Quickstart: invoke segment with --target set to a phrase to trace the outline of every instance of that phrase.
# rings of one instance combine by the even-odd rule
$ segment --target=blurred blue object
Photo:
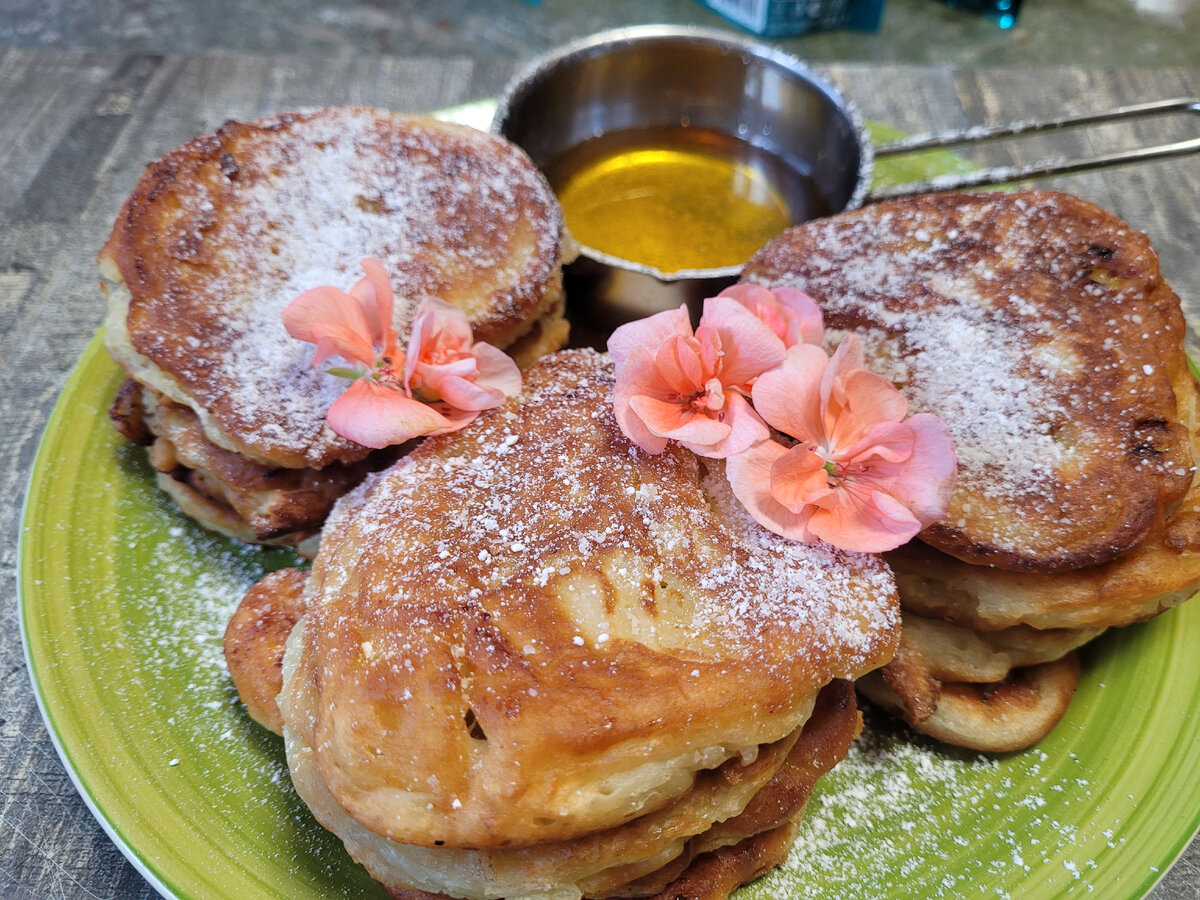
[[[984,15],[993,19],[1003,29],[1011,28],[1016,24],[1022,0],[942,0],[949,7]]]
[[[883,8],[883,0],[699,0],[702,4],[751,32],[765,37],[784,37],[798,35],[806,32],[841,28],[864,31],[875,31],[879,27]],[[1019,0],[996,0],[996,2],[1019,2]]]

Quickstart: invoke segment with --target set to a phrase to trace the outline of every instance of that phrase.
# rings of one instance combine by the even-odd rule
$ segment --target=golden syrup
[[[594,250],[667,273],[742,265],[764,244],[794,222],[821,214],[815,210],[812,186],[779,159],[740,140],[707,129],[679,128],[613,132],[580,144],[549,163],[544,170],[561,203],[568,228],[579,243]]]

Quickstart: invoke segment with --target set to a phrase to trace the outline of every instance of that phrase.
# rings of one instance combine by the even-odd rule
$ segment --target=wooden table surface
[[[514,69],[508,60],[460,57],[404,57],[325,60],[310,57],[226,55],[137,57],[14,50],[0,54],[0,416],[8,442],[0,449],[0,561],[4,600],[0,639],[0,894],[9,898],[144,898],[155,893],[112,844],[76,792],[45,730],[26,672],[19,625],[16,581],[22,502],[39,438],[63,381],[103,317],[94,258],[122,201],[148,161],[229,118],[247,118],[300,106],[360,103],[407,111],[432,109],[497,94]],[[1200,95],[1200,68],[1115,70],[1069,68],[964,70],[952,68],[838,64],[823,69],[870,117],[909,130],[956,127],[1055,114],[1065,109],[1095,109],[1152,98]],[[1149,234],[1161,257],[1163,274],[1184,300],[1192,352],[1200,348],[1200,156],[1065,177],[1046,183],[1102,204]],[[1123,129],[1061,135],[1035,147],[995,146],[986,156],[998,163],[1075,150],[1093,151],[1161,135],[1173,140],[1200,135],[1200,118],[1194,115]],[[1200,898],[1200,842],[1196,840],[1149,895],[1159,900]]]

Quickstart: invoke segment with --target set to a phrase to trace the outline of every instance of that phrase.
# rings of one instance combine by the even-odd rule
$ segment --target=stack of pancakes
[[[1200,586],[1200,494],[1193,461],[1200,458],[1200,399],[1183,350],[1185,327],[1178,299],[1163,281],[1149,241],[1118,218],[1076,197],[1051,192],[931,195],[881,204],[796,227],[762,249],[742,274],[745,281],[799,287],[818,300],[833,338],[850,330],[862,337],[870,366],[891,379],[910,399],[910,412],[932,412],[948,423],[960,461],[957,486],[947,516],[886,558],[895,571],[903,608],[903,639],[894,661],[859,684],[864,693],[926,733],[951,743],[991,751],[1015,750],[1038,741],[1063,715],[1078,680],[1074,649],[1106,629],[1144,620],[1189,598]]]
[[[329,518],[311,574],[292,569],[269,576],[247,595],[226,632],[226,654],[239,692],[256,718],[283,734],[294,787],[321,821],[395,897],[720,897],[783,860],[814,781],[843,757],[861,725],[849,681],[887,662],[898,640],[899,608],[893,578],[881,558],[788,541],[759,527],[732,497],[719,464],[673,447],[657,457],[642,453],[622,435],[612,415],[612,365],[605,355],[579,349],[551,355],[529,370],[522,394],[458,432],[433,438],[341,499]]]
[[[364,108],[329,108],[246,123],[231,122],[150,164],[123,208],[99,259],[109,285],[106,339],[111,354],[130,376],[112,409],[119,428],[134,441],[149,444],[160,484],[186,512],[209,526],[248,541],[296,545],[315,535],[332,502],[381,460],[328,429],[323,416],[347,383],[311,368],[312,347],[287,336],[280,311],[301,292],[324,284],[347,290],[361,277],[360,259],[376,256],[391,275],[396,296],[395,327],[403,339],[422,298],[436,296],[466,310],[477,339],[505,348],[523,365],[566,344],[561,276],[564,236],[560,209],[546,182],[521,151],[500,139],[469,128]]]

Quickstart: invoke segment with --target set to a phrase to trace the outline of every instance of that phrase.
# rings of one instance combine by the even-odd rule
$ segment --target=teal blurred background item
[[[758,35],[769,37],[788,37],[808,32],[843,28],[864,31],[878,30],[883,10],[883,0],[700,0],[704,5],[738,25]],[[995,2],[1019,2],[1019,0],[995,0]]]
[[[1002,29],[1012,28],[1016,23],[1022,0],[944,0],[945,4],[951,8],[982,14],[995,20]]]

